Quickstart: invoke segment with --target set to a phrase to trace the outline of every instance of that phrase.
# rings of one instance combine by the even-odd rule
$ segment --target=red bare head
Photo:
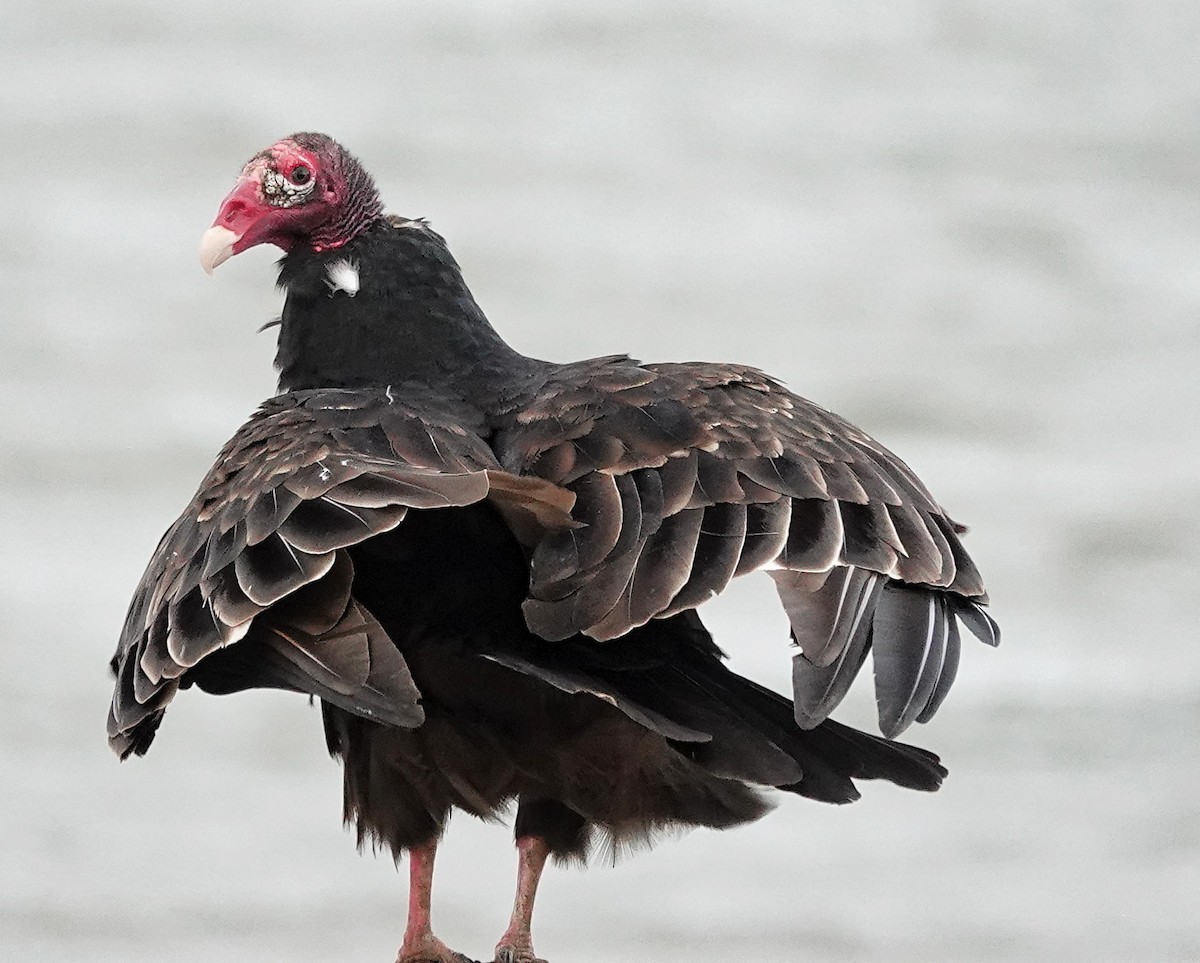
[[[254,156],[244,168],[233,191],[224,200],[214,224],[203,236],[199,252],[203,268],[209,273],[228,258],[258,244],[271,243],[286,251],[303,244],[317,251],[340,247],[381,216],[383,210],[374,183],[358,161],[333,139],[320,133],[295,133]]]

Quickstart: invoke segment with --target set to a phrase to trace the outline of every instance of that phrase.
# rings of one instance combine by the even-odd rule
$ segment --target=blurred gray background
[[[728,359],[762,366],[864,427],[909,460],[970,534],[1006,635],[1001,649],[968,648],[955,692],[934,723],[908,734],[946,759],[952,776],[935,797],[867,783],[861,803],[838,809],[789,798],[765,821],[732,833],[695,832],[618,865],[548,875],[535,928],[539,951],[555,963],[737,959],[849,961],[1184,960],[1200,958],[1200,645],[1197,637],[1200,309],[1200,5],[1179,0],[794,2],[553,0],[519,3],[6,2],[0,10],[0,366],[0,525],[0,958],[27,961],[389,961],[401,939],[406,883],[387,858],[360,858],[340,825],[340,772],[324,754],[318,713],[297,696],[180,697],[148,758],[119,767],[104,745],[108,657],[141,567],[224,441],[273,386],[273,334],[254,331],[279,310],[270,249],[254,249],[206,279],[194,250],[247,156],[297,128],[329,131],[364,160],[394,212],[427,217],[448,237],[492,322],[525,352],[557,360],[621,351],[649,360]],[[434,922],[452,946],[485,955],[505,925],[514,870],[508,830],[457,819],[439,869]],[[746,580],[707,613],[740,670],[786,687],[786,628],[767,579]],[[870,691],[858,691],[838,717],[870,726]]]

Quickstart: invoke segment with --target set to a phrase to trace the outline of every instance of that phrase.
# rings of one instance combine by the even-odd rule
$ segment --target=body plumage
[[[344,762],[345,814],[360,836],[411,857],[410,914],[400,961],[457,960],[429,927],[429,891],[436,843],[453,808],[489,818],[515,802],[520,866],[513,918],[495,953],[498,963],[530,963],[533,895],[546,858],[582,859],[598,834],[621,846],[672,826],[729,827],[763,816],[770,787],[834,804],[857,799],[856,779],[883,779],[915,789],[935,790],[946,772],[934,755],[891,738],[938,709],[958,668],[960,623],[991,644],[998,639],[978,572],[959,542],[960,531],[907,466],[869,436],[753,369],[729,364],[642,364],[621,355],[561,365],[524,357],[501,340],[476,303],[444,241],[423,222],[386,216],[359,163],[324,135],[299,134],[252,158],[201,248],[207,269],[256,242],[284,247],[279,280],[286,293],[277,354],[281,390],[233,438],[157,551],[135,595],[113,665],[117,679],[108,737],[122,757],[146,751],[176,690],[192,686],[222,694],[253,687],[283,687],[320,698],[327,747]],[[732,673],[695,610],[736,576],[761,568],[773,575],[798,645],[792,700]],[[883,739],[827,719],[872,650]]]

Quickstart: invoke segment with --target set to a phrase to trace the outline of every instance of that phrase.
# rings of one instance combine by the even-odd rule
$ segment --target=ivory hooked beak
[[[211,276],[216,267],[233,256],[235,244],[242,236],[229,229],[218,225],[210,228],[202,236],[199,248],[199,256],[201,265],[205,272]]]

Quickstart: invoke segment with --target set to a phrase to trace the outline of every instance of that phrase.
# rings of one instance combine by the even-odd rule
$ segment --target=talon
[[[436,937],[429,935],[410,948],[402,947],[395,963],[476,963],[466,956],[450,949]]]
[[[514,945],[502,944],[496,947],[494,963],[546,963],[546,961],[535,956],[531,945]]]

